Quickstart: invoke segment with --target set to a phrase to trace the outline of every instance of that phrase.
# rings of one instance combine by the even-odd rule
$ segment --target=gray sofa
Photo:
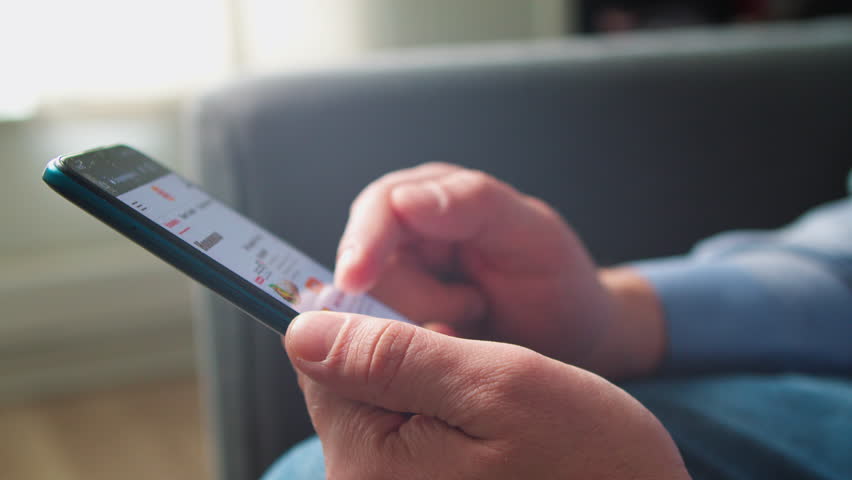
[[[731,30],[699,30],[545,43],[500,45],[409,53],[335,71],[254,79],[214,92],[200,100],[193,119],[195,161],[204,184],[218,196],[329,266],[352,199],[367,182],[388,171],[438,159],[487,171],[555,205],[584,238],[597,260],[603,264],[684,252],[698,239],[727,228],[772,228],[791,220],[810,206],[844,195],[852,152],[852,21],[842,19],[805,24]],[[198,337],[218,478],[255,479],[278,455],[312,432],[293,374],[276,335],[212,294],[200,301]]]

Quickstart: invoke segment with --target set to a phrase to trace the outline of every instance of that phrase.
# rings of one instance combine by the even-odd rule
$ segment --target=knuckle
[[[438,161],[432,161],[421,164],[415,168],[425,171],[429,171],[448,170],[461,169],[458,166],[450,163]]]
[[[415,180],[418,175],[422,174],[445,172],[461,169],[460,167],[444,162],[434,161],[421,164],[414,167],[397,170],[386,173],[369,184],[367,189],[375,189],[380,188],[385,189],[391,187],[410,181]]]
[[[487,189],[493,186],[495,179],[485,172],[478,170],[473,170],[467,169],[456,173],[453,178],[459,185],[463,186],[472,191],[478,191]]]
[[[347,341],[341,342],[341,351],[332,352],[331,365],[344,375],[367,386],[369,390],[380,394],[385,393],[395,381],[406,357],[410,353],[417,331],[417,327],[391,320],[377,327],[365,322],[360,322],[346,333]]]
[[[542,387],[546,388],[547,379],[546,370],[546,358],[541,355],[522,347],[511,346],[511,352],[507,352],[506,357],[512,360],[496,365],[492,365],[487,372],[480,376],[475,389],[475,393],[487,401],[508,405],[528,404],[530,396],[542,391]]]
[[[399,322],[390,321],[376,336],[374,345],[369,356],[364,380],[368,384],[378,384],[382,386],[379,390],[384,392],[394,383],[406,358],[411,350],[416,332],[416,328]]]
[[[487,203],[493,195],[495,188],[496,180],[484,172],[476,170],[461,170],[446,177],[443,182],[437,183],[446,194],[450,202],[468,203],[473,202],[478,203],[482,202]]]
[[[361,190],[352,203],[349,210],[350,216],[363,206],[369,202],[384,198],[391,187],[404,181],[410,174],[410,169],[389,172],[374,180]]]
[[[509,191],[504,184],[492,176],[482,171],[476,170],[462,170],[449,176],[446,182],[446,186],[451,194],[451,198],[456,198],[467,203],[470,202],[478,205],[485,204],[489,204],[498,199],[498,196],[506,194]]]
[[[358,194],[349,207],[349,212],[350,216],[370,200],[380,197],[385,194],[393,187],[408,182],[416,181],[418,173],[451,174],[454,172],[463,171],[462,167],[449,163],[437,161],[423,163],[415,167],[392,171],[384,174],[371,182]]]

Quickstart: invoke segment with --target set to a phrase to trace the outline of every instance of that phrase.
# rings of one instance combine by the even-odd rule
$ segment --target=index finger
[[[390,206],[390,194],[394,187],[405,182],[427,180],[461,169],[460,167],[444,163],[428,163],[412,168],[393,172],[383,176],[366,187],[356,198],[351,207],[348,221],[339,245],[335,273],[335,285],[341,290],[352,293],[361,293],[369,290],[375,285],[388,258],[396,249],[405,235],[405,230]]]

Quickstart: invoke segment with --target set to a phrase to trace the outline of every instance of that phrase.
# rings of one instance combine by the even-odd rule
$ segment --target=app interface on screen
[[[332,286],[333,275],[324,267],[230,208],[210,197],[204,192],[172,172],[116,196],[119,200],[165,228],[172,234],[285,304],[300,312],[311,310],[328,310],[360,313],[386,318],[405,320],[401,315],[366,295],[347,295]]]

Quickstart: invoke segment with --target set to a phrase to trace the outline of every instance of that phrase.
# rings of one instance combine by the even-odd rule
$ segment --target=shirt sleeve
[[[634,265],[653,285],[662,303],[668,331],[668,349],[662,371],[672,373],[690,373],[737,370],[766,371],[793,370],[819,372],[852,372],[852,197],[815,209],[783,229],[767,232],[735,232],[718,235],[700,243],[686,256],[640,262]]]

